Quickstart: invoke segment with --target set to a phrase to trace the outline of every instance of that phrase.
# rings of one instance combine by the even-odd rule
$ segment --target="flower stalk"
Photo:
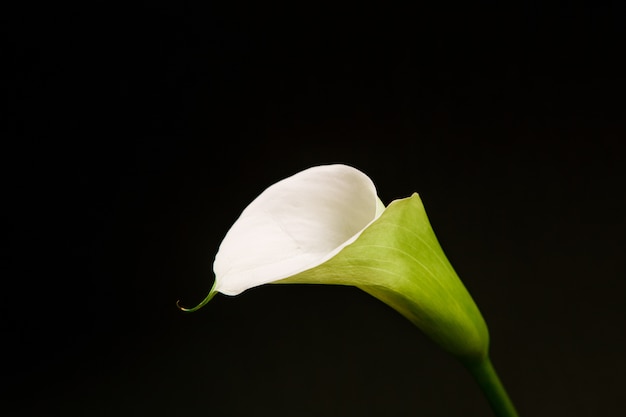
[[[498,417],[518,417],[518,414],[506,390],[494,368],[489,357],[487,357],[481,361],[470,363],[463,363],[474,378],[485,395],[494,413]]]

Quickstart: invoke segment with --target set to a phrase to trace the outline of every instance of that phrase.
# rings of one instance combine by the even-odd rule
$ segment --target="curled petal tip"
[[[190,312],[191,310],[191,309],[181,306],[180,301],[181,300],[177,300],[176,303],[176,307],[180,310],[186,312]]]
[[[181,300],[177,300],[176,305],[178,309],[184,312],[194,312],[198,310],[207,304],[218,292],[215,288],[215,283],[213,287],[207,296],[199,304],[194,307],[190,308],[188,308],[181,306],[180,301]]]

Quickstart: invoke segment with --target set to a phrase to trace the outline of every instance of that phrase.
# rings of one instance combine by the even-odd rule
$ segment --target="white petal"
[[[215,290],[228,295],[236,295],[247,289],[282,279],[319,265],[329,259],[358,237],[361,232],[383,212],[384,206],[377,196],[373,182],[361,171],[345,165],[323,165],[304,170],[269,187],[247,207],[226,235],[215,258],[214,267],[216,277]]]

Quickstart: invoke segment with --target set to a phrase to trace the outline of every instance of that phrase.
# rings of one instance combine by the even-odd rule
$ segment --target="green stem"
[[[485,357],[481,362],[465,363],[465,365],[473,376],[484,393],[494,412],[497,417],[518,417],[518,414],[494,368],[489,357]]]

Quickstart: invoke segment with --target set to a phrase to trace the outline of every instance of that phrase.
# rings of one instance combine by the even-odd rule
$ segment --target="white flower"
[[[378,197],[373,182],[359,170],[345,165],[325,165],[304,170],[269,187],[248,206],[228,232],[220,246],[214,262],[215,290],[228,295],[236,295],[247,289],[286,278],[319,265],[331,258],[347,245],[353,242],[368,225],[380,216],[385,207]]]
[[[184,311],[195,311],[204,305],[216,294],[236,295],[250,288],[269,283],[308,283],[350,285],[358,287],[387,304],[406,317],[446,350],[466,361],[480,361],[487,357],[489,340],[488,331],[480,312],[447,259],[437,240],[418,194],[394,201],[386,208],[379,199],[373,182],[359,170],[345,165],[325,165],[307,169],[269,187],[248,206],[227,233],[219,249],[214,262],[215,282],[208,296],[198,306]]]

